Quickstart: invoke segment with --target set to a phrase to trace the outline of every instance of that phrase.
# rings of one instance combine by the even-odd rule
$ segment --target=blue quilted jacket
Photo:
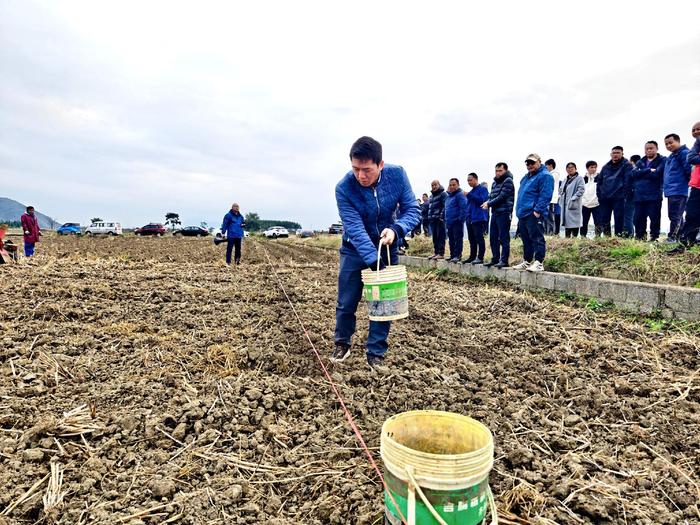
[[[352,245],[368,266],[377,262],[377,249],[381,231],[386,228],[391,228],[397,233],[397,238],[402,238],[420,222],[421,213],[406,173],[402,166],[385,164],[378,180],[374,187],[363,187],[356,179],[352,171],[348,172],[336,186],[335,192],[338,209],[344,228],[343,241]]]

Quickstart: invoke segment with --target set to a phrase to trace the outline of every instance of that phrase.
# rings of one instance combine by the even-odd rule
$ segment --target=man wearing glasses
[[[545,221],[549,210],[554,188],[554,179],[545,166],[542,165],[541,157],[537,153],[532,153],[526,158],[525,162],[528,173],[521,179],[518,194],[516,208],[516,215],[519,221],[518,225],[523,243],[524,260],[513,269],[535,272],[544,271],[543,263],[546,251],[546,244],[544,235]]]

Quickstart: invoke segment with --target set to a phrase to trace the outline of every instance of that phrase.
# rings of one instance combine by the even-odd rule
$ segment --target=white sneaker
[[[527,269],[527,271],[534,272],[540,272],[544,271],[544,267],[542,263],[538,261],[534,261]]]
[[[526,261],[522,261],[522,262],[512,267],[513,269],[522,271],[525,270],[529,269],[529,268],[531,265],[532,264]]]

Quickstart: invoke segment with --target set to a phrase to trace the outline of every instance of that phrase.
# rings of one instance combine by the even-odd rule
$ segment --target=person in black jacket
[[[600,218],[604,235],[611,236],[611,215],[614,215],[615,236],[624,236],[625,202],[626,196],[631,195],[631,177],[632,167],[628,160],[623,157],[623,147],[616,146],[611,149],[611,160],[605,164],[595,181],[597,185],[596,190],[600,205]]]
[[[433,242],[434,248],[434,255],[429,259],[444,259],[446,235],[445,216],[445,205],[447,194],[437,179],[431,182],[431,194],[428,214]]]
[[[488,267],[493,266],[499,268],[507,267],[509,263],[510,243],[510,229],[515,196],[513,177],[508,170],[508,165],[504,162],[499,162],[495,167],[495,175],[488,201],[482,205],[482,209],[491,209],[491,217],[489,237],[492,256],[491,262],[484,265]]]
[[[636,240],[645,240],[647,235],[647,218],[650,223],[650,240],[655,241],[659,238],[660,232],[663,194],[663,185],[665,162],[665,157],[658,154],[658,143],[652,140],[645,143],[645,157],[637,160],[631,175],[634,192],[634,228]]]

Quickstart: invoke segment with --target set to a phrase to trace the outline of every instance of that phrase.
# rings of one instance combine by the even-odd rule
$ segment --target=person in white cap
[[[554,186],[554,178],[542,163],[541,158],[537,153],[529,154],[525,161],[528,173],[521,179],[517,197],[516,214],[523,245],[524,260],[513,268],[535,272],[544,271],[543,261],[546,253],[546,243],[544,235],[545,221],[549,212]]]

